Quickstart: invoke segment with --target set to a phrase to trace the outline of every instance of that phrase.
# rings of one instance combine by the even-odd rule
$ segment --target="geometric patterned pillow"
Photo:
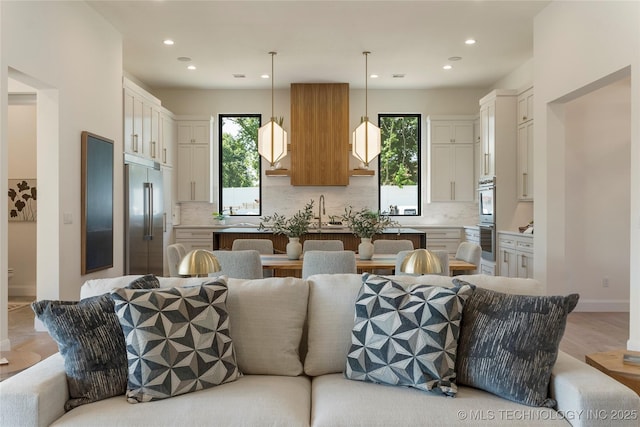
[[[152,290],[136,290],[118,289],[112,291],[116,313],[125,336],[128,361],[128,373],[127,400],[131,403],[144,402],[162,399],[219,385],[237,379],[240,375],[237,365],[235,352],[229,333],[229,318],[226,306],[228,292],[226,282],[218,278],[215,282],[189,287]]]
[[[559,344],[565,329],[567,315],[576,307],[579,297],[578,293],[565,296],[534,296],[509,294],[478,288],[464,306],[456,369],[458,376],[458,384],[466,385],[481,389],[512,401],[531,406],[554,407],[557,402],[548,396],[551,371],[557,359]],[[465,282],[454,279],[454,283],[461,284]]]
[[[352,333],[352,344],[348,354],[345,376],[350,379],[376,383],[411,387],[449,396],[455,396],[457,389],[455,383],[455,362],[460,323],[464,302],[473,292],[475,286],[467,284],[450,288],[422,285],[413,285],[407,289],[385,277],[363,274],[363,283],[355,305],[355,323]]]
[[[114,310],[114,304],[109,294],[105,294],[77,301],[42,300],[32,303],[32,308],[39,320],[45,324],[51,337],[55,340],[63,357],[69,392],[69,398],[65,405],[66,412],[81,405],[124,394],[127,386],[127,366],[125,342],[119,322]],[[154,276],[146,276],[130,283],[127,287],[144,288],[156,288],[160,285]]]

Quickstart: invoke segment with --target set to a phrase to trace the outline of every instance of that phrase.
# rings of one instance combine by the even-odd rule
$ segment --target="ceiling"
[[[285,88],[292,83],[346,82],[355,88],[363,88],[365,83],[365,50],[372,52],[368,57],[368,72],[380,75],[375,79],[368,79],[369,89],[426,89],[460,87],[488,87],[533,56],[533,17],[550,2],[546,1],[200,1],[166,1],[87,1],[91,6],[123,34],[124,70],[152,88],[239,89],[271,88],[271,81],[259,76],[271,73],[271,57],[267,52],[276,51],[274,86]],[[168,38],[175,40],[174,46],[165,46],[162,41]],[[477,43],[471,46],[465,44],[466,38],[475,38]],[[190,62],[177,61],[179,56],[191,58]],[[454,66],[449,70],[442,69],[445,63]],[[196,65],[196,70],[186,70],[189,64]],[[463,58],[455,62],[448,59],[455,56]],[[233,74],[243,74],[245,78],[235,78]],[[403,78],[394,78],[393,74],[404,74]]]

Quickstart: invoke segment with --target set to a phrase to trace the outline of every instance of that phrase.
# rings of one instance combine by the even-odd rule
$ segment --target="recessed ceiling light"
[[[187,57],[178,57],[177,60],[181,62],[190,62],[191,60],[191,58]]]
[[[263,74],[262,76],[261,74],[261,78],[265,79],[269,79],[271,77],[267,74]]]
[[[190,65],[186,68],[189,70],[196,70],[196,66],[194,65]]]
[[[462,57],[458,56],[453,56],[448,58],[449,61],[458,61],[462,59]]]
[[[237,73],[232,75],[234,76],[232,77],[237,78],[244,78],[247,76],[244,74]]]
[[[174,41],[170,39],[166,39],[162,42],[166,45],[174,45]]]
[[[405,76],[405,74],[403,73],[396,73],[392,74],[392,77],[395,78],[404,78]]]
[[[448,65],[444,65],[443,68],[445,70],[449,70],[453,68],[451,65],[447,64]]]
[[[472,45],[476,43],[476,41],[477,40],[469,38],[471,39],[469,39],[465,40],[465,44],[470,45]]]
[[[370,78],[373,78],[374,79],[379,77],[380,76],[376,74],[372,74],[371,73]]]

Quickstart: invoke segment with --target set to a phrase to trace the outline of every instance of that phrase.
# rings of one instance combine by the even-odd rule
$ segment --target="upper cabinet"
[[[126,78],[123,81],[123,101],[124,123],[123,130],[124,152],[133,154],[162,163],[162,145],[161,136],[162,132],[161,123],[162,106],[160,100]],[[168,147],[173,141],[167,140],[164,145]]]
[[[518,182],[517,187],[517,196],[520,201],[533,201],[533,131],[534,127],[533,114],[533,88],[529,88],[518,95],[518,111],[517,168],[517,178]]]
[[[173,166],[176,155],[177,129],[174,116],[171,112],[163,108],[160,114],[160,141],[159,150],[161,163],[167,166]]]
[[[511,90],[494,90],[480,100],[480,115],[481,153],[481,175],[500,176],[507,178],[514,176],[515,170],[511,173],[508,163],[514,164],[516,140],[516,92]],[[501,171],[497,168],[499,164]],[[504,162],[500,161],[505,158]]]
[[[430,200],[434,202],[443,201],[473,201],[475,196],[474,167],[474,118],[465,116],[459,118],[430,116],[428,120],[429,134],[429,145],[431,166],[430,170],[431,194]]]
[[[212,198],[211,191],[211,162],[212,118],[193,120],[176,119],[177,136],[178,140],[177,149],[177,189],[178,201],[199,201],[210,202]]]
[[[518,104],[518,110],[517,114],[518,124],[521,124],[531,120],[533,120],[533,86],[524,91],[519,94],[517,102]]]
[[[345,83],[339,84],[291,84],[291,131],[290,136],[291,158],[291,184],[301,186],[345,186],[349,184],[349,86]]]

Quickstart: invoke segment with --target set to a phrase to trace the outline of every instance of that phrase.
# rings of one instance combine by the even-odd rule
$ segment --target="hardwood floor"
[[[629,313],[598,313],[576,312],[569,315],[565,333],[560,345],[560,349],[584,362],[585,354],[626,348],[629,331]],[[34,327],[34,313],[28,305],[9,312],[9,336],[12,346],[12,350],[20,351],[30,351],[39,354],[43,359],[58,351],[57,346],[47,332],[35,332]]]

